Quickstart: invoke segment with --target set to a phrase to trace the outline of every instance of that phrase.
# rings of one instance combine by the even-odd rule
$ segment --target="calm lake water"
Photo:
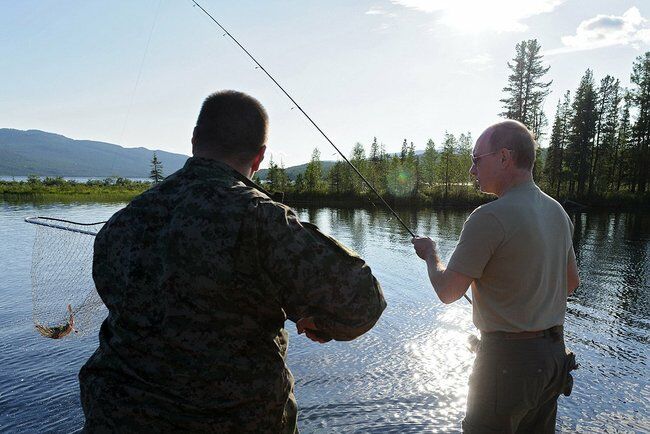
[[[289,364],[295,376],[300,430],[305,433],[374,432],[458,432],[463,413],[473,355],[465,348],[468,334],[475,332],[471,319],[471,307],[463,299],[450,306],[441,305],[430,288],[424,263],[414,255],[407,233],[383,211],[323,209],[298,209],[301,218],[315,223],[365,257],[383,286],[389,306],[375,328],[354,342],[319,345],[297,335],[293,323],[286,323],[290,333]],[[563,432],[650,432],[650,371],[648,367],[650,332],[650,214],[585,213],[574,215],[576,232],[574,241],[583,284],[570,299],[565,329],[567,345],[577,353],[580,364],[572,397],[561,397],[557,427]],[[26,216],[43,215],[87,222],[105,220],[124,204],[85,204],[20,205],[0,203],[0,432],[74,432],[83,424],[78,395],[77,371],[96,347],[96,332],[55,341],[40,337],[33,329],[30,274],[35,227],[22,222]],[[443,259],[448,259],[469,211],[424,210],[400,213],[416,233],[429,235],[438,240]]]

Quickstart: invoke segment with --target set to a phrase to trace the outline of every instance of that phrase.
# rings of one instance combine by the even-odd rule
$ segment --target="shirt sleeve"
[[[570,231],[570,236],[568,242],[569,246],[568,253],[568,261],[573,261],[575,264],[576,260],[576,256],[573,244],[574,226],[574,225],[567,213],[565,212],[566,217],[569,225]]]
[[[472,278],[477,279],[481,277],[485,267],[506,235],[505,234],[502,226],[494,215],[488,212],[484,212],[479,208],[472,213],[465,222],[457,245],[449,261],[447,268],[448,268]]]
[[[289,319],[295,322],[300,318],[312,316],[319,331],[336,340],[351,340],[366,332],[376,323],[386,306],[380,284],[372,274],[370,267],[357,255],[334,239],[322,233],[315,225],[301,222],[290,208],[271,203],[258,206],[258,237],[260,263],[269,277],[280,289],[283,307]]]

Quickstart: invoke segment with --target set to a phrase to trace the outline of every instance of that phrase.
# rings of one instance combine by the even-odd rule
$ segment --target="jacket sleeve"
[[[292,209],[272,203],[259,203],[257,233],[260,262],[265,272],[280,290],[281,302],[288,318],[294,322],[301,318],[312,316],[319,331],[336,340],[351,340],[363,334],[374,326],[386,306],[380,284],[372,274],[369,266],[356,254],[331,237],[324,234],[313,224],[300,222]]]

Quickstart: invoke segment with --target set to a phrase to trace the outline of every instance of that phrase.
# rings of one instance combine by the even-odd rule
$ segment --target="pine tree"
[[[470,132],[465,133],[467,134],[461,133],[458,138],[455,153],[455,171],[454,182],[461,187],[463,192],[466,192],[466,188],[461,186],[466,186],[472,182],[472,178],[469,172],[469,170],[472,165],[472,159],[471,159],[473,143],[472,137]]]
[[[402,145],[400,155],[400,160],[403,161],[405,160],[408,153],[408,148],[407,139],[404,139]]]
[[[294,191],[298,193],[302,193],[306,191],[306,189],[304,177],[302,173],[298,173],[295,180],[294,187]]]
[[[630,100],[629,95],[626,95],[624,104],[621,110],[619,118],[619,126],[617,131],[616,144],[614,155],[614,162],[612,172],[612,177],[613,187],[616,192],[620,191],[623,180],[629,168],[633,167],[633,162],[634,156],[630,149],[631,135],[630,112]]]
[[[384,175],[382,168],[382,160],[381,149],[377,141],[377,137],[374,137],[370,149],[369,162],[368,160],[367,169],[368,175],[367,177],[369,181],[374,188],[379,190],[382,184],[381,179]]]
[[[277,173],[278,167],[273,160],[273,158],[271,155],[269,162],[269,167],[266,174],[266,182],[269,190],[275,190],[274,188],[276,181],[277,177]]]
[[[456,139],[453,135],[446,132],[443,144],[443,148],[440,157],[441,169],[439,173],[439,179],[442,184],[444,184],[444,196],[445,200],[448,198],[450,186],[451,186],[454,167],[454,153],[456,145]]]
[[[605,193],[609,188],[611,181],[611,167],[615,159],[616,145],[616,137],[618,126],[619,107],[622,99],[619,80],[615,79],[609,75],[602,79],[598,95],[598,116],[596,137],[594,141],[594,148],[592,162],[592,169],[589,187],[589,194],[598,193]]]
[[[386,152],[385,145],[381,142],[379,152],[379,161],[377,179],[377,183],[374,187],[380,192],[386,192],[388,189],[388,181],[387,174],[389,167],[389,157]]]
[[[433,140],[429,139],[426,144],[424,152],[421,158],[421,164],[422,180],[424,184],[430,188],[434,185],[436,176],[435,173],[437,158],[437,152],[435,148],[435,144]]]
[[[269,162],[269,167],[266,178],[267,183],[269,190],[277,192],[285,192],[289,185],[289,179],[286,173],[283,162],[279,167],[271,158]]]
[[[412,182],[413,188],[410,194],[414,197],[418,196],[421,186],[421,182],[420,177],[418,160],[415,154],[415,144],[411,141],[408,147],[406,157],[403,163],[403,170],[405,173],[409,173],[412,178]]]
[[[322,168],[320,158],[320,151],[316,147],[312,154],[311,159],[306,168],[304,176],[305,188],[307,192],[313,193],[317,193],[321,192],[322,182]]]
[[[362,174],[367,178],[368,173],[367,166],[366,156],[364,147],[361,143],[357,142],[354,146],[350,157],[350,161],[357,169]],[[366,186],[363,181],[356,173],[351,173],[352,177],[352,182],[353,192],[356,194],[361,194],[366,191]],[[354,172],[353,169],[350,168],[352,172]]]
[[[289,189],[290,183],[291,183],[285,168],[283,161],[282,160],[279,169],[279,180],[278,185],[280,189],[279,191],[283,192]]]
[[[370,151],[370,155],[369,157],[370,161],[377,162],[380,160],[380,148],[376,137],[374,137],[371,146]]]
[[[543,103],[550,90],[548,89],[552,81],[544,82],[543,77],[549,71],[550,66],[544,67],[542,61],[543,57],[540,53],[541,47],[535,38],[517,44],[515,48],[516,53],[514,58],[507,65],[511,72],[508,78],[508,85],[502,89],[508,95],[500,100],[503,104],[503,111],[500,115],[507,118],[520,121],[530,129],[538,140],[542,137],[542,131],[546,124],[546,118],[543,112]]]
[[[596,96],[594,88],[593,73],[589,68],[585,73],[576,92],[572,107],[573,115],[571,122],[571,134],[567,152],[566,162],[571,174],[569,189],[570,194],[576,193],[579,197],[584,195],[590,172],[590,159],[596,127]]]
[[[636,154],[632,184],[632,192],[637,192],[640,194],[646,193],[648,178],[648,173],[650,165],[650,56],[650,52],[646,52],[644,55],[637,57],[633,65],[633,71],[631,75],[631,82],[634,85],[630,91],[631,103],[638,113],[636,121],[633,128],[633,138],[636,149]]]
[[[342,178],[343,166],[345,163],[341,161],[337,161],[330,169],[327,176],[328,186],[328,193],[340,195],[344,191],[342,188]]]
[[[163,172],[163,165],[157,157],[156,152],[154,152],[151,162],[151,168],[149,178],[152,179],[154,184],[158,184],[164,179]]]
[[[550,140],[550,144],[547,153],[547,160],[544,169],[544,171],[549,188],[555,191],[555,196],[559,198],[564,176],[563,172],[565,151],[567,146],[570,132],[571,106],[570,92],[567,91],[562,100],[558,100],[558,103]]]

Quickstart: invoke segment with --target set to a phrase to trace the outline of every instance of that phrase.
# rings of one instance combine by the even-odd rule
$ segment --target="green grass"
[[[64,203],[127,202],[152,186],[149,182],[132,181],[124,178],[108,178],[101,180],[90,180],[85,183],[67,181],[62,178],[45,178],[31,177],[26,181],[0,181],[0,197],[3,201],[11,203],[45,203],[60,202]],[[480,193],[473,185],[462,186],[456,185],[451,187],[446,196],[442,186],[429,187],[415,195],[400,196],[388,193],[381,194],[392,207],[441,207],[472,208],[490,201],[496,197]],[[302,192],[288,191],[284,197],[284,201],[291,206],[312,205],[351,208],[383,208],[382,201],[372,192],[338,194],[325,192]],[[598,196],[575,198],[559,198],[560,203],[568,199],[591,208],[621,210],[648,210],[650,206],[650,193],[636,194],[622,191]]]
[[[152,183],[132,181],[122,178],[107,178],[103,180],[90,180],[85,183],[79,183],[72,181],[67,181],[61,178],[46,178],[42,180],[31,176],[27,182],[7,181],[0,181],[0,194],[3,200],[10,202],[35,202],[39,203],[52,202],[120,202],[128,201],[151,187]]]

